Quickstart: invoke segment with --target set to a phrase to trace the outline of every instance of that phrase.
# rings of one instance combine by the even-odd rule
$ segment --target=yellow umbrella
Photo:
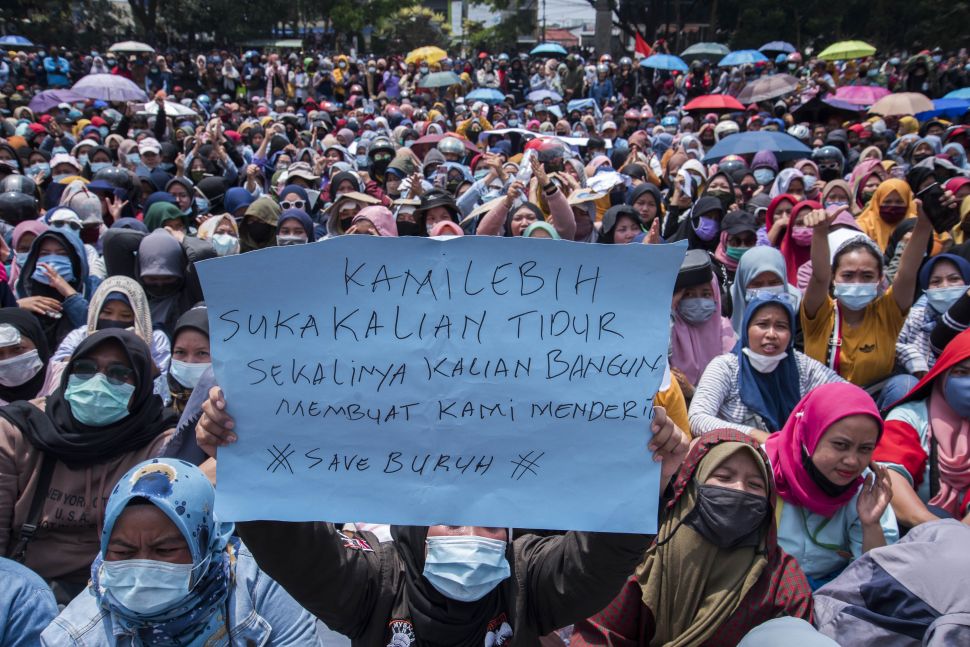
[[[427,61],[429,64],[438,62],[447,57],[447,52],[436,46],[423,46],[409,52],[405,59],[406,64],[417,63],[421,61]]]
[[[818,58],[824,60],[849,60],[871,56],[876,52],[876,48],[862,41],[843,41],[831,45],[818,54]]]

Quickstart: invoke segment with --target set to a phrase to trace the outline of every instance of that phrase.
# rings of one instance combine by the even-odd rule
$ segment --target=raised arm
[[[923,209],[921,201],[916,199],[918,213],[917,222],[914,228],[909,242],[903,251],[898,269],[893,282],[893,296],[896,303],[901,312],[906,313],[914,302],[918,271],[932,234],[932,226]]]
[[[805,226],[813,227],[813,235],[811,246],[812,276],[806,289],[803,304],[804,310],[809,319],[813,319],[828,297],[832,276],[832,272],[828,236],[830,224],[834,217],[821,208],[810,212],[805,218]]]
[[[477,235],[486,235],[499,236],[503,234],[506,219],[509,211],[513,206],[516,200],[521,194],[524,188],[521,182],[515,180],[509,188],[503,200],[499,201],[484,215],[479,223],[476,231]]]

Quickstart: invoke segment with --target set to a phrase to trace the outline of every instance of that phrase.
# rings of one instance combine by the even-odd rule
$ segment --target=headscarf
[[[176,277],[179,281],[163,294],[153,294],[151,290],[144,288],[148,298],[153,326],[168,333],[172,330],[180,313],[181,291],[184,284],[186,259],[181,246],[165,229],[151,233],[142,239],[138,249],[139,276],[159,276]]]
[[[148,347],[138,336],[127,330],[109,329],[96,332],[80,342],[61,377],[59,388],[46,399],[46,413],[26,402],[16,402],[0,409],[0,415],[19,428],[30,443],[38,449],[64,463],[71,469],[79,469],[98,463],[107,462],[117,457],[144,447],[167,429],[174,428],[178,417],[165,411],[160,397],[153,392],[156,368]],[[99,346],[112,341],[120,344],[134,372],[135,388],[129,404],[129,414],[117,422],[101,427],[87,426],[74,419],[69,402],[63,397],[71,374],[70,363],[87,356]]]
[[[927,403],[930,432],[935,445],[938,470],[939,491],[928,502],[943,508],[958,518],[963,516],[970,499],[970,471],[966,468],[970,460],[970,421],[962,418],[947,404],[943,391],[945,384],[944,375],[954,366],[970,357],[970,330],[965,330],[952,339],[943,350],[933,367],[903,398],[890,407],[894,408],[907,402],[929,399]],[[879,448],[879,460],[902,462],[897,455],[900,448],[883,446]],[[928,456],[923,452],[917,461],[924,466]]]
[[[270,226],[275,230],[278,225],[278,220],[281,213],[281,207],[270,197],[265,195],[250,203],[245,212],[245,216],[250,216]],[[241,250],[245,252],[275,246],[276,242],[274,236],[270,236],[266,241],[258,243],[251,237],[244,224],[240,228],[240,236]]]
[[[811,259],[811,248],[796,245],[792,238],[796,217],[800,212],[807,210],[822,209],[821,204],[813,200],[806,200],[797,203],[793,206],[790,216],[790,222],[780,242],[780,250],[785,259],[788,281],[792,284],[797,284],[798,269]]]
[[[856,213],[860,212],[867,205],[863,202],[862,193],[865,185],[870,177],[875,176],[882,182],[889,178],[889,174],[883,167],[880,160],[874,160],[870,159],[859,163],[855,168],[850,176],[849,182],[852,187],[851,196],[850,200]]]
[[[293,208],[285,210],[281,213],[278,221],[277,232],[284,222],[288,220],[296,220],[304,230],[307,235],[307,242],[315,242],[316,238],[315,230],[311,219],[305,210]]]
[[[714,314],[709,320],[697,326],[692,325],[682,318],[677,309],[683,295],[673,297],[671,310],[673,321],[671,332],[671,365],[684,373],[690,383],[696,385],[702,373],[713,358],[725,352],[724,326],[721,315],[721,303],[720,290],[716,278],[712,278],[710,284],[716,306]]]
[[[424,576],[425,557],[428,528],[413,526],[392,526],[391,531],[395,549],[404,565],[404,606],[409,610],[416,634],[420,635],[423,644],[453,647],[480,647],[487,623],[498,615],[507,605],[504,592],[505,586],[515,581],[514,567],[515,563],[511,542],[506,549],[507,559],[513,570],[512,577],[499,585],[480,600],[470,603],[451,600],[439,592]]]
[[[768,272],[774,274],[781,280],[787,294],[791,295],[795,301],[796,311],[801,298],[801,292],[788,282],[784,257],[778,249],[768,246],[756,246],[745,253],[739,261],[734,281],[731,286],[730,291],[732,303],[732,326],[737,335],[741,332],[747,306],[747,286],[754,278],[763,273]]]
[[[920,288],[925,291],[929,288],[929,283],[932,272],[936,264],[941,261],[945,260],[955,265],[958,271],[966,284],[970,285],[970,261],[960,256],[950,253],[944,253],[928,258],[920,269],[918,276],[918,283]]]
[[[232,236],[236,238],[236,242],[234,248],[229,251],[228,255],[239,254],[239,229],[234,217],[229,213],[208,218],[199,226],[197,235],[200,240],[210,241],[213,237],[217,229],[224,223],[228,223],[232,230]]]
[[[536,221],[528,226],[524,231],[522,235],[525,238],[532,237],[533,232],[537,230],[542,230],[549,234],[549,238],[560,241],[561,237],[552,225],[543,221]]]
[[[620,218],[625,217],[631,219],[638,227],[642,232],[643,228],[643,223],[638,212],[632,206],[622,205],[615,205],[607,210],[603,216],[601,223],[600,235],[597,242],[610,244],[614,244],[614,235],[616,227]]]
[[[172,220],[181,220],[186,227],[190,224],[189,217],[184,214],[175,204],[164,201],[156,201],[148,208],[144,219],[144,223],[150,232],[163,227],[163,223]]]
[[[673,496],[663,510],[663,517],[656,539],[634,574],[641,587],[642,601],[654,618],[655,632],[650,645],[673,647],[704,644],[718,633],[743,635],[750,627],[750,608],[742,605],[746,597],[763,578],[769,579],[764,602],[779,600],[789,603],[797,599],[810,600],[810,589],[796,562],[778,546],[774,514],[775,493],[765,453],[749,436],[736,430],[720,429],[702,435],[692,447],[673,482]],[[763,472],[769,511],[762,524],[757,545],[723,549],[712,544],[683,521],[693,512],[697,502],[697,489],[716,468],[736,452],[746,452]]]
[[[791,182],[796,179],[801,180],[804,187],[804,176],[801,171],[793,168],[783,170],[778,174],[773,183],[769,193],[769,197],[774,198],[783,194],[787,194]]]
[[[738,384],[740,397],[745,405],[763,418],[770,431],[777,431],[782,427],[800,398],[800,380],[794,345],[796,321],[795,311],[787,295],[780,298],[755,298],[746,308],[739,341],[734,350],[739,366]],[[751,321],[760,309],[769,305],[781,306],[788,315],[790,336],[785,352],[788,354],[771,373],[765,374],[755,370],[742,350],[749,347],[749,338],[748,329]]]
[[[109,613],[116,634],[132,636],[138,644],[163,644],[200,647],[218,633],[227,631],[227,601],[232,584],[239,541],[232,538],[234,524],[218,521],[214,514],[214,489],[202,472],[192,464],[173,458],[155,458],[138,463],[123,476],[109,498],[106,507],[104,528],[101,535],[101,550],[91,567],[91,590],[100,608]],[[102,571],[114,525],[132,501],[145,500],[163,512],[184,537],[192,556],[193,572],[190,592],[172,608],[150,615],[134,612],[121,605],[101,583]]]
[[[852,210],[853,206],[853,192],[850,185],[845,181],[840,179],[838,180],[833,180],[825,184],[825,187],[821,193],[821,198],[819,201],[825,206],[826,201],[828,200],[832,191],[836,188],[841,188],[846,194],[848,201],[846,208]]]
[[[773,226],[775,213],[781,203],[786,200],[792,204],[793,206],[799,203],[798,197],[790,194],[785,193],[773,197],[767,208],[765,218],[765,224],[766,230],[770,230]]]
[[[29,380],[22,385],[10,387],[0,385],[0,399],[10,402],[29,400],[36,397],[42,389],[46,379],[46,371],[50,357],[50,352],[44,332],[36,318],[28,311],[16,307],[0,308],[0,324],[7,324],[13,326],[22,336],[31,340],[37,349],[39,359],[43,362],[42,368]]]
[[[897,192],[907,206],[907,212],[904,218],[911,218],[916,216],[916,206],[910,186],[906,181],[900,179],[892,178],[881,183],[867,206],[857,218],[858,223],[864,233],[874,241],[880,250],[884,250],[889,242],[889,238],[895,228],[899,223],[887,223],[880,215],[880,208],[882,203],[891,192]]]
[[[208,310],[203,304],[185,312],[178,320],[172,334],[173,349],[179,333],[186,329],[193,329],[209,337]],[[169,390],[171,394],[175,411],[180,414],[184,411],[187,403],[194,389],[181,384],[174,377],[170,371],[167,376]]]
[[[398,237],[397,225],[393,215],[390,210],[381,205],[373,205],[362,209],[353,217],[352,225],[362,220],[366,220],[370,222],[382,237]]]
[[[636,203],[636,201],[646,193],[650,193],[653,197],[657,206],[657,217],[663,217],[666,212],[665,204],[660,190],[657,186],[650,182],[643,182],[633,188],[626,202],[627,205],[632,206]],[[643,223],[645,227],[649,228],[652,224],[652,220],[651,223]]]
[[[29,220],[21,222],[15,226],[12,235],[10,248],[15,251],[22,237],[27,233],[31,233],[36,237],[48,230],[48,225],[39,220]],[[16,262],[12,262],[8,282],[11,289],[15,289],[20,275],[20,267]]]
[[[828,518],[852,499],[862,486],[863,480],[861,476],[842,493],[834,497],[829,496],[816,484],[803,465],[803,450],[811,457],[821,439],[830,426],[841,419],[855,415],[868,415],[877,422],[880,436],[883,428],[882,419],[871,397],[861,388],[848,382],[824,384],[807,393],[795,407],[782,430],[769,436],[765,449],[770,460],[775,482],[780,496],[787,502],[807,509],[811,512]]]
[[[153,330],[150,307],[144,290],[140,284],[132,278],[121,275],[114,275],[106,278],[99,286],[92,296],[89,304],[86,334],[91,335],[97,331],[101,310],[108,301],[122,295],[134,314],[133,328],[135,333],[151,348],[153,341]]]

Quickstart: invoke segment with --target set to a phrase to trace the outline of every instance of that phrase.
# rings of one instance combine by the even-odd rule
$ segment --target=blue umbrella
[[[772,41],[763,45],[759,49],[760,52],[771,52],[792,53],[796,51],[796,48],[791,44],[785,41]]]
[[[662,54],[654,54],[644,59],[640,62],[640,66],[650,68],[662,70],[677,71],[688,72],[688,65],[680,58],[674,55]]]
[[[7,47],[26,47],[30,48],[35,46],[30,40],[22,36],[16,35],[9,35],[0,37],[0,45]]]
[[[500,91],[490,88],[479,88],[472,91],[466,95],[466,101],[481,101],[490,104],[497,104],[503,102],[505,97]]]
[[[945,99],[970,99],[970,87],[967,87],[952,91],[943,97]]]
[[[562,96],[557,93],[550,90],[542,89],[530,92],[527,96],[527,99],[532,102],[539,102],[548,98],[554,102],[558,102],[562,100]]]
[[[752,64],[760,62],[765,62],[768,60],[766,56],[757,50],[739,50],[730,53],[720,60],[718,65],[722,67],[730,67],[747,64]]]
[[[567,51],[560,45],[556,43],[540,43],[531,50],[530,55],[534,56],[543,55],[563,56],[567,55]]]
[[[947,98],[932,100],[934,108],[931,110],[918,113],[914,116],[920,121],[924,121],[928,119],[940,117],[951,118],[958,118],[963,116],[970,108],[970,98],[963,99],[957,98]]]
[[[797,139],[783,132],[763,131],[753,131],[729,135],[722,139],[710,149],[703,160],[705,164],[716,162],[728,155],[749,155],[764,150],[768,150],[774,153],[778,161],[782,162],[809,157],[812,152],[810,148]]]

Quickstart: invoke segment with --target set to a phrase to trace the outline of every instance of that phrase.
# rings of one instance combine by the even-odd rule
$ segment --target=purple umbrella
[[[79,80],[71,89],[86,98],[103,100],[109,102],[122,102],[129,101],[148,102],[148,95],[133,82],[125,77],[109,74],[90,74]]]
[[[83,102],[88,99],[68,89],[58,89],[56,90],[46,90],[39,93],[32,98],[28,105],[31,111],[38,115],[46,112],[62,103],[68,103]]]
[[[875,103],[882,98],[890,94],[888,89],[878,86],[843,86],[836,89],[835,98],[858,106],[869,106]]]

